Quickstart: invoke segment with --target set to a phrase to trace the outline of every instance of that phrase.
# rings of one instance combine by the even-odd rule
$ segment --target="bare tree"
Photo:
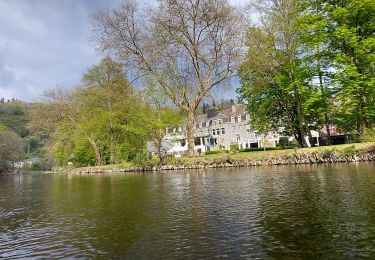
[[[234,7],[225,0],[161,0],[154,6],[146,8],[141,6],[135,0],[125,0],[118,9],[111,11],[99,11],[93,16],[94,38],[99,44],[101,50],[115,56],[131,70],[137,72],[138,78],[143,76],[153,78],[162,92],[167,95],[177,108],[184,112],[187,117],[187,130],[188,156],[194,156],[194,129],[196,122],[196,115],[200,102],[211,92],[214,87],[221,86],[229,81],[236,73],[243,50],[243,26],[244,16]]]

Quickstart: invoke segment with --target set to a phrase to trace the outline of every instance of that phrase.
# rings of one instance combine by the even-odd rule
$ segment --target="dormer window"
[[[231,122],[234,123],[235,121],[235,117],[233,115],[231,118]]]
[[[241,116],[239,114],[238,118],[238,122],[241,122]]]
[[[219,126],[222,122],[222,120],[220,118],[218,121]]]
[[[202,128],[202,123],[199,123],[199,128]]]

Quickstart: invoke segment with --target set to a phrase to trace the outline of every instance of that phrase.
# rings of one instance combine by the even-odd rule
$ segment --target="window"
[[[213,120],[213,125],[216,125],[216,120]]]
[[[199,128],[202,128],[202,123],[199,123]]]
[[[212,135],[216,135],[216,130],[214,128],[212,131]]]
[[[180,143],[183,148],[186,144],[186,141],[187,140],[184,139],[180,140]]]
[[[225,133],[225,128],[221,128],[221,134],[224,135]]]
[[[240,142],[240,135],[238,133],[236,136],[236,142]]]
[[[217,135],[220,135],[220,129],[216,129]]]
[[[241,116],[238,116],[238,122],[241,122]]]
[[[220,118],[218,121],[219,126],[222,122],[222,120]]]
[[[232,123],[235,122],[235,116],[234,118],[232,115],[231,120]]]

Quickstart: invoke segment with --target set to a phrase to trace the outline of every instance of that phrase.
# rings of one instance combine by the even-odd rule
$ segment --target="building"
[[[202,114],[197,115],[197,120],[194,132],[195,140],[195,150],[197,154],[200,154],[212,150],[229,150],[231,145],[237,145],[239,149],[246,148],[256,148],[266,146],[268,147],[275,146],[279,138],[276,134],[262,135],[258,135],[253,131],[248,123],[250,117],[246,112],[243,106],[231,102],[230,107],[227,109],[219,110],[214,107],[208,109]],[[186,125],[168,128],[165,138],[166,142],[172,145],[167,148],[167,153],[177,155],[186,153],[188,148],[186,138]]]

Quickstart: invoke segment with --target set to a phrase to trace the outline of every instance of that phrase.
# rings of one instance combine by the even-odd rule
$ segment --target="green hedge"
[[[266,147],[265,151],[275,150],[292,149],[296,148],[293,146],[288,146],[284,148],[280,147]],[[245,149],[241,149],[240,152],[249,152],[260,151],[264,151],[264,148],[243,148]]]
[[[207,151],[206,150],[205,155],[210,155],[222,153],[222,151],[213,150],[211,151]]]

